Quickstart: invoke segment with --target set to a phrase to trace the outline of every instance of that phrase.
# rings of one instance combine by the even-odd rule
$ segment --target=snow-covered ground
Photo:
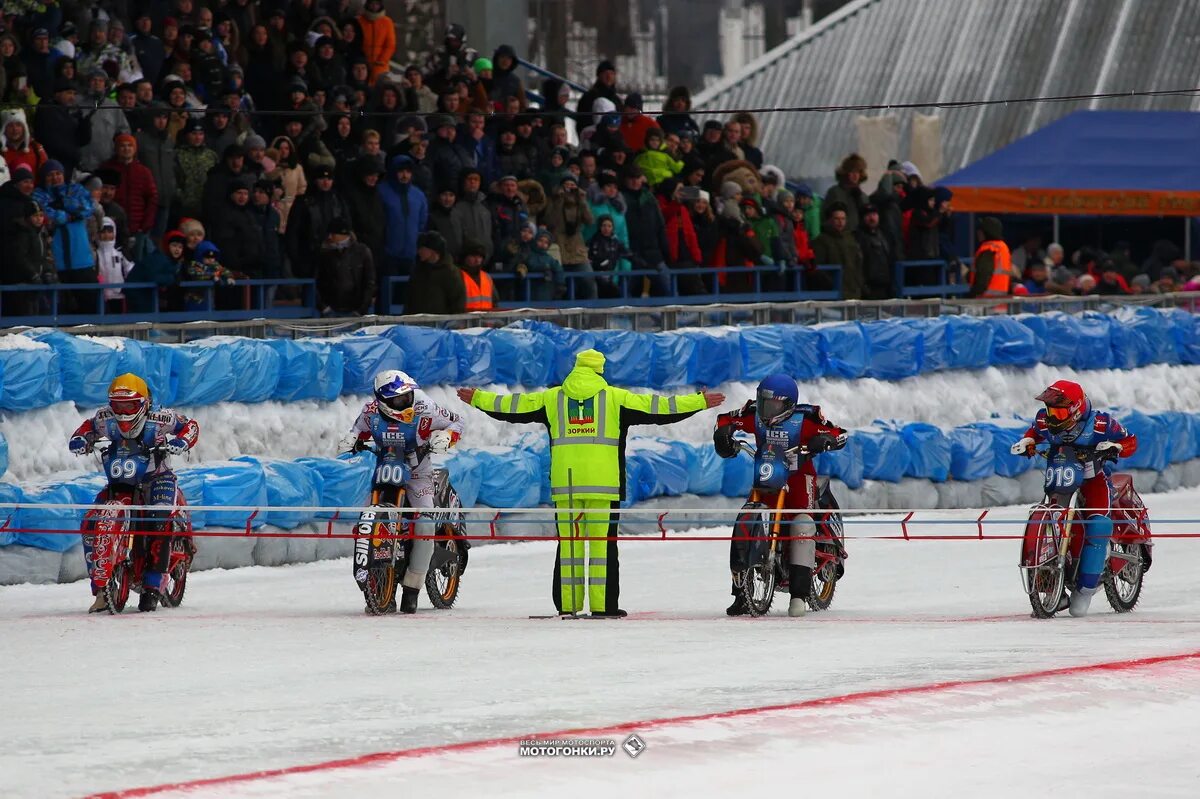
[[[1068,796],[1194,796],[1200,773],[1194,753],[1195,721],[1200,710],[1200,598],[1194,588],[1200,549],[1195,539],[1161,539],[1140,607],[1128,617],[1112,614],[1100,596],[1089,619],[1031,620],[1017,574],[1017,542],[852,541],[847,573],[830,612],[804,618],[729,619],[725,543],[636,540],[622,545],[622,604],[632,615],[623,621],[531,620],[528,615],[552,612],[549,587],[553,550],[546,542],[474,549],[458,607],[449,613],[424,609],[414,617],[365,617],[346,561],[198,573],[191,579],[184,607],[151,615],[87,616],[84,584],[0,587],[0,796],[59,797],[290,769],[295,773],[196,785],[186,792],[129,794],[201,797],[356,797],[370,795],[537,796],[727,796],[740,792],[822,792],[836,796],[1005,797],[1049,791]],[[519,758],[514,738],[563,730],[620,742],[633,730],[647,742],[642,756],[565,761]],[[1158,519],[1194,518],[1200,491],[1147,497]],[[1073,667],[1179,655],[1194,657],[1079,672]],[[1194,533],[1200,525],[1175,521],[1161,528]],[[995,679],[1047,670],[1057,673],[1016,680]]]
[[[900,381],[823,379],[802,385],[801,400],[821,405],[830,419],[847,427],[864,427],[879,419],[929,422],[944,428],[987,419],[994,414],[1031,418],[1038,406],[1033,397],[1057,379],[1079,379],[1097,407],[1133,407],[1145,412],[1195,409],[1200,395],[1200,366],[1150,366],[1132,370],[1099,370],[1083,372],[1041,365],[1028,369],[991,368],[923,375]],[[302,401],[290,403],[223,403],[180,410],[195,417],[201,426],[200,442],[190,464],[224,460],[241,455],[258,455],[292,459],[305,456],[333,456],[365,398],[345,396],[331,402]],[[95,411],[66,402],[25,413],[0,414],[0,430],[9,442],[9,481],[20,483],[49,479],[66,479],[92,471],[92,462],[82,462],[69,453],[66,442],[84,415]],[[469,430],[462,446],[470,448],[513,444],[523,432],[545,433],[541,425],[514,425],[498,422],[458,401],[451,387],[433,386],[426,390],[433,399],[467,416]],[[717,412],[738,407],[754,394],[753,383],[730,383],[717,388],[729,397],[724,408],[706,411],[664,430],[673,438],[693,444],[709,443]],[[648,427],[636,430],[650,436],[659,431]]]

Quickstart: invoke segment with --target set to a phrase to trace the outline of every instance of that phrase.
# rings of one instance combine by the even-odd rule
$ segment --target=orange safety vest
[[[477,283],[465,270],[461,270],[466,294],[466,301],[465,308],[468,312],[493,310],[495,306],[493,301],[494,291],[492,279],[488,273],[480,270],[480,279]]]
[[[1019,278],[1014,269],[1012,263],[1010,250],[1005,242],[998,240],[989,240],[980,244],[975,256],[973,264],[978,262],[979,256],[985,252],[992,252],[994,266],[993,273],[985,290],[981,296],[988,297],[1006,297],[1012,295],[1012,286]],[[969,284],[973,285],[975,277],[974,264],[969,275]]]

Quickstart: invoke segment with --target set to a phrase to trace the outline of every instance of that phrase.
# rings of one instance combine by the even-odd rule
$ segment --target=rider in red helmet
[[[1131,456],[1137,449],[1137,440],[1109,413],[1094,410],[1081,386],[1073,381],[1059,380],[1035,397],[1046,405],[1038,411],[1033,424],[1011,449],[1013,454],[1033,456],[1039,443],[1048,442],[1052,456],[1059,447],[1068,446],[1093,449],[1096,458],[1083,464],[1084,480],[1081,490],[1082,507],[1087,509],[1086,539],[1080,562],[1077,585],[1071,594],[1069,608],[1072,616],[1084,616],[1099,583],[1113,526],[1110,516],[1112,487],[1109,475],[1117,458]]]

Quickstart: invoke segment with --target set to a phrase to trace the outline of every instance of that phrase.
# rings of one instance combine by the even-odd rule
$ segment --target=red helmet
[[[1089,408],[1089,402],[1081,386],[1074,382],[1059,379],[1035,398],[1046,404],[1047,415],[1046,419],[1048,428],[1054,433],[1062,433],[1070,430],[1080,423]]]

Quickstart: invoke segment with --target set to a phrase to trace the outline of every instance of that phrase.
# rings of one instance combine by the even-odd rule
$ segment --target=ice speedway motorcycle
[[[162,519],[155,519],[151,525],[145,511],[134,511],[131,506],[148,505],[148,478],[167,455],[164,445],[146,447],[139,441],[123,440],[117,443],[102,437],[95,444],[108,485],[97,498],[97,506],[86,513],[81,526],[81,535],[93,551],[92,579],[103,596],[109,613],[122,613],[131,592],[140,593],[151,539],[148,533],[157,532]],[[190,567],[196,551],[189,514],[176,509],[166,518],[166,544],[169,548],[169,560],[161,588],[161,605],[177,608],[183,601]],[[184,503],[180,492],[179,503]]]
[[[1019,567],[1035,618],[1047,619],[1055,616],[1067,590],[1076,583],[1080,556],[1085,539],[1085,528],[1078,516],[1085,469],[1090,462],[1097,471],[1103,468],[1103,460],[1092,447],[1063,445],[1055,450],[1039,451],[1038,455],[1046,459],[1043,501],[1031,508],[1024,534]],[[1101,583],[1108,601],[1115,612],[1124,613],[1133,610],[1140,598],[1144,577],[1152,563],[1152,544],[1148,510],[1134,487],[1132,475],[1115,473],[1111,475],[1111,515],[1113,530]]]
[[[751,495],[736,519],[733,533],[735,540],[730,563],[734,584],[743,594],[750,616],[765,615],[771,608],[776,591],[788,591],[788,561],[783,518],[786,513],[797,513],[796,509],[784,509],[789,472],[772,465],[756,463]],[[838,504],[829,488],[828,478],[819,478],[817,486],[817,509],[828,512],[813,512],[817,531],[815,542],[815,566],[812,572],[812,584],[807,603],[814,612],[831,607],[839,578],[844,574],[844,561],[847,556],[843,543],[843,524]],[[756,448],[743,439],[738,439],[740,449],[755,458]],[[802,462],[813,456],[801,447],[795,451]],[[774,507],[767,505],[763,500],[775,493]]]
[[[369,506],[361,515],[355,531],[355,544],[352,565],[356,583],[364,595],[367,612],[373,616],[396,612],[396,590],[405,572],[414,542],[414,526],[418,513],[406,511],[406,485],[414,465],[424,456],[424,447],[413,454],[411,460],[390,450],[380,451],[370,442],[355,445],[355,452],[370,452],[376,456]],[[433,607],[448,610],[455,603],[468,560],[469,542],[465,537],[465,520],[460,501],[450,482],[448,472],[439,468],[434,471],[434,507],[450,510],[431,514],[437,539],[425,581],[426,592]]]

